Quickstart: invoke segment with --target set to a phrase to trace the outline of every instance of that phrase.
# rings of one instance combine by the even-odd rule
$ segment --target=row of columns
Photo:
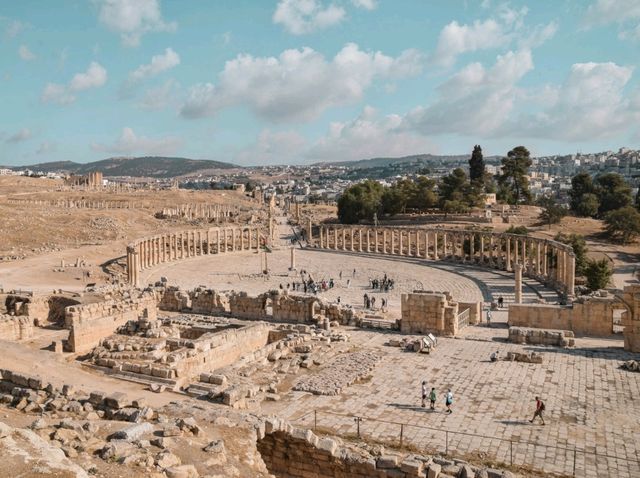
[[[521,265],[525,275],[553,284],[564,294],[572,296],[575,284],[575,256],[571,248],[559,242],[518,235],[465,230],[427,229],[371,227],[350,227],[320,226],[316,239],[310,242],[320,248],[347,251],[389,254],[436,260],[441,259],[450,259],[462,262],[482,265],[513,272],[516,264]]]
[[[160,235],[141,239],[127,247],[127,274],[129,283],[133,285],[139,285],[139,272],[161,263],[185,259],[190,257],[239,251],[260,250],[260,230],[256,228],[214,228],[205,230],[193,230]]]

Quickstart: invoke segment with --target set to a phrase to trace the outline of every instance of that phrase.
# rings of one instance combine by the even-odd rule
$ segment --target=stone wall
[[[624,337],[624,349],[633,352],[640,353],[640,285],[631,285],[624,288],[622,296],[622,300],[628,308],[626,314],[623,315]]]
[[[0,340],[6,340],[11,341],[27,339],[33,337],[34,327],[33,320],[28,317],[22,316],[0,315]]]
[[[509,326],[529,327],[543,329],[569,330],[576,334],[591,336],[610,336],[613,332],[613,311],[620,307],[613,298],[588,297],[581,298],[568,306],[540,304],[509,304],[508,320]]]
[[[477,467],[464,462],[455,462],[449,459],[403,452],[382,450],[380,446],[370,447],[361,442],[348,444],[339,439],[331,437],[319,437],[310,430],[294,427],[288,423],[277,418],[267,418],[263,427],[258,428],[258,450],[269,472],[280,478],[334,478],[338,477],[361,478],[436,478],[440,476],[478,477],[482,476],[491,477],[510,478],[514,475],[507,471]]]
[[[71,351],[78,353],[88,352],[104,338],[112,334],[121,326],[125,325],[127,321],[145,317],[151,320],[155,320],[157,316],[156,310],[156,297],[152,294],[144,294],[140,297],[124,300],[109,300],[90,304],[69,306],[65,310],[65,325],[72,330],[69,335],[68,344]]]
[[[250,296],[245,292],[240,292],[238,293],[234,293],[229,296],[229,302],[230,312],[232,316],[240,319],[253,320],[266,320],[268,316],[266,308],[271,295],[267,293],[256,297]]]
[[[285,293],[276,292],[272,294],[272,315],[274,320],[281,322],[310,323],[313,321],[316,305],[319,301],[315,297],[299,296],[291,296]]]
[[[402,333],[417,334],[421,334],[432,333],[442,335],[451,335],[455,336],[458,330],[457,317],[459,311],[459,307],[458,303],[454,302],[448,292],[416,292],[401,295],[401,316],[400,329]]]
[[[520,327],[509,327],[509,342],[520,344],[541,345],[545,345],[565,347],[575,346],[574,336],[573,332],[566,330],[558,330],[536,329]]]

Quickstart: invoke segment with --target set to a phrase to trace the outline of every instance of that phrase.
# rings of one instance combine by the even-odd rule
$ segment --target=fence
[[[396,446],[421,450],[428,453],[471,455],[514,466],[523,466],[549,473],[559,473],[566,476],[585,477],[613,476],[610,470],[618,470],[615,476],[640,477],[640,459],[637,455],[633,458],[609,455],[580,447],[564,447],[514,439],[509,439],[373,418],[343,414],[321,410],[312,410],[291,421],[308,428],[324,431],[340,436],[354,436]]]
[[[460,329],[469,325],[470,309],[465,309],[465,310],[458,314],[457,316],[458,328]]]

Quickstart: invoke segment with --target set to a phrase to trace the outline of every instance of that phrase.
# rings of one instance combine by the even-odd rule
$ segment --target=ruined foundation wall
[[[71,329],[68,341],[71,351],[81,353],[89,351],[98,344],[104,338],[114,333],[117,328],[125,324],[130,320],[136,320],[141,317],[146,317],[153,321],[157,318],[156,307],[156,298],[149,293],[138,298],[120,301],[110,300],[91,304],[70,306],[65,309],[65,325]]]
[[[266,345],[268,341],[270,327],[264,323],[250,325],[240,329],[232,329],[218,333],[197,345],[200,351],[193,356],[185,358],[177,363],[176,376],[182,379],[194,378],[204,372],[210,372],[227,366],[235,362],[243,356],[252,353]]]
[[[515,326],[545,329],[568,330],[580,335],[599,336],[610,336],[613,332],[613,317],[614,303],[613,299],[599,298],[588,298],[581,302],[575,301],[572,306],[568,306],[541,304],[509,304],[508,320],[509,326]]]
[[[624,349],[633,352],[640,353],[640,286],[636,285],[631,285],[624,288],[622,297],[629,310],[623,315],[624,337]]]
[[[27,339],[33,337],[34,327],[33,321],[31,318],[22,316],[0,315],[0,340],[6,340],[11,341]]]
[[[449,335],[455,335],[457,332],[457,326],[458,304],[452,301],[449,293],[429,293],[415,292],[417,293],[402,294],[401,299],[401,333],[418,334],[431,333]]]

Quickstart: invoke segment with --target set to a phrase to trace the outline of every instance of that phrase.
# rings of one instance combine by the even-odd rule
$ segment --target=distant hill
[[[29,169],[34,171],[51,172],[63,172],[81,175],[97,171],[103,172],[104,176],[124,176],[161,178],[176,177],[213,169],[231,169],[240,167],[230,163],[208,160],[198,160],[176,157],[147,156],[130,158],[110,158],[88,163],[78,163],[70,161],[64,161],[36,164],[28,166],[9,167],[14,170]]]
[[[426,162],[443,161],[441,162],[468,160],[471,154],[459,155],[443,155],[419,154],[401,157],[384,157],[367,159],[350,161],[332,162],[321,162],[313,164],[316,166],[341,166],[353,169],[357,169],[376,168],[383,167],[400,163],[413,163]],[[485,160],[495,158],[493,157],[485,157]]]

